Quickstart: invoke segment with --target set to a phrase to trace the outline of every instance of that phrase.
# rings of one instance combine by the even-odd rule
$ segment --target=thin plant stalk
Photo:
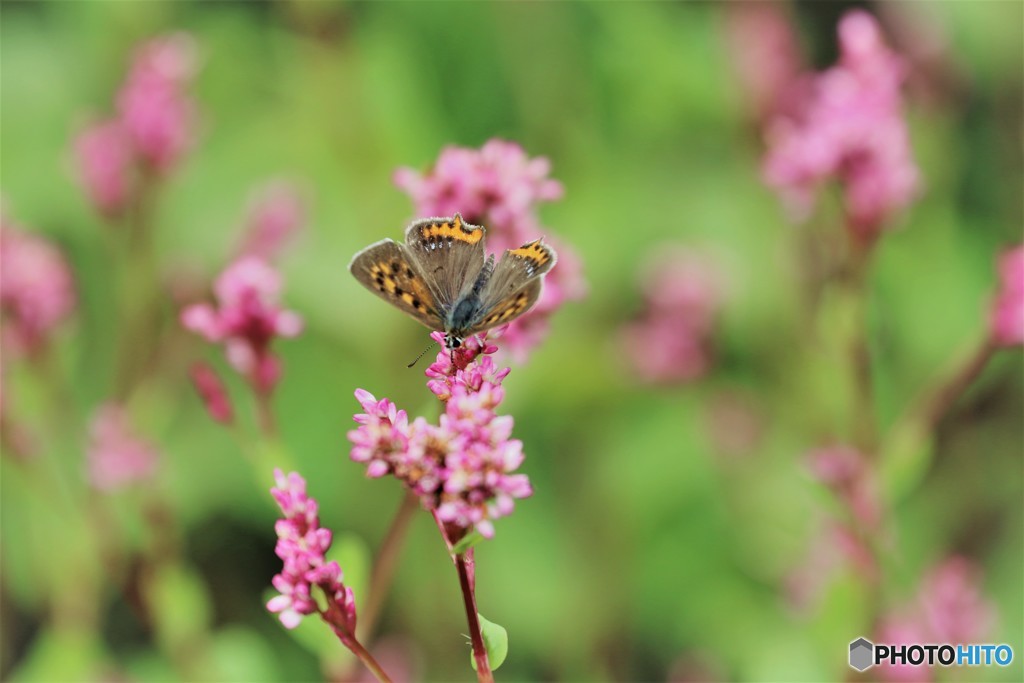
[[[467,619],[473,654],[476,665],[478,681],[482,683],[494,683],[494,678],[490,669],[488,657],[481,631],[475,597],[474,565],[472,555],[473,550],[456,555],[454,559],[459,577]]]

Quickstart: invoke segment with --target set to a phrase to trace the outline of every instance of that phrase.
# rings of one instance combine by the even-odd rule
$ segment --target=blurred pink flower
[[[302,319],[295,313],[281,308],[279,304],[281,281],[279,274],[264,262],[254,257],[243,257],[231,264],[217,279],[214,288],[217,305],[197,304],[186,307],[181,314],[181,322],[186,328],[203,336],[209,341],[224,344],[229,363],[240,373],[247,377],[257,391],[266,394],[272,391],[280,376],[280,364],[269,348],[275,337],[294,337],[302,331]]]
[[[843,15],[838,30],[841,56],[838,65],[816,76],[805,100],[794,107],[795,115],[781,114],[768,129],[769,150],[763,167],[766,182],[779,191],[799,219],[809,214],[817,187],[826,179],[835,179],[843,186],[848,227],[856,239],[870,244],[895,212],[909,204],[919,191],[919,172],[912,158],[907,129],[903,118],[900,91],[906,69],[903,60],[885,46],[877,21],[863,10],[853,10]]]
[[[199,362],[194,364],[190,373],[194,387],[203,401],[208,414],[217,422],[230,425],[233,421],[233,410],[231,401],[226,389],[216,371],[207,364]]]
[[[995,608],[981,595],[981,573],[979,568],[966,558],[952,555],[934,567],[924,576],[919,593],[919,602],[924,623],[933,642],[958,643],[982,642],[991,632],[996,620]]]
[[[551,163],[544,157],[530,158],[518,144],[493,138],[479,150],[452,146],[444,148],[430,172],[422,173],[409,168],[399,168],[394,175],[395,184],[412,198],[417,216],[450,216],[457,212],[468,222],[487,227],[487,248],[499,255],[506,249],[512,249],[541,237],[554,246],[558,255],[558,263],[545,277],[543,294],[533,310],[511,324],[504,337],[503,347],[521,360],[546,336],[548,319],[564,302],[584,298],[587,288],[581,272],[579,259],[570,246],[550,237],[540,224],[536,209],[541,203],[560,199],[563,193],[562,184],[548,177]]]
[[[289,183],[282,181],[274,181],[259,189],[250,204],[246,226],[238,252],[242,255],[251,255],[269,262],[275,259],[287,244],[306,224],[306,205],[297,189]]]
[[[693,380],[707,372],[712,362],[711,341],[723,294],[722,277],[705,257],[693,251],[677,246],[659,247],[641,270],[641,287],[645,297],[645,307],[639,316],[620,330],[619,339],[634,372],[642,382],[669,384]]]
[[[496,410],[505,396],[501,382],[508,373],[508,368],[498,369],[489,356],[498,349],[482,336],[468,340],[456,351],[442,350],[427,372],[430,389],[445,401],[445,409],[436,426],[421,417],[410,423],[405,412],[386,399],[379,400],[361,388],[355,393],[365,412],[353,416],[360,426],[347,435],[353,445],[351,456],[354,461],[368,463],[368,476],[375,477],[392,474],[417,495],[425,508],[432,511],[440,522],[453,529],[454,541],[473,527],[487,539],[494,535],[493,520],[512,514],[515,499],[531,496],[532,489],[526,475],[513,473],[523,463],[522,442],[510,438],[513,425],[512,416],[497,416]],[[435,339],[443,341],[442,333],[435,333]]]
[[[890,614],[883,619],[877,629],[874,641],[894,645],[926,644],[933,642],[916,618],[903,614]],[[895,664],[883,663],[873,670],[881,681],[889,683],[924,683],[933,680],[930,667],[907,664]]]
[[[196,69],[196,47],[192,37],[184,33],[177,33],[154,38],[137,48],[129,73],[117,96],[119,118],[136,152],[145,165],[159,172],[166,172],[176,164],[193,141],[196,118],[195,104],[185,91]]]
[[[305,615],[318,613],[333,626],[337,635],[347,644],[354,638],[356,619],[355,601],[351,588],[344,585],[342,571],[337,562],[326,560],[325,555],[332,542],[331,530],[320,527],[317,501],[306,494],[306,481],[295,471],[286,476],[277,468],[274,473],[276,484],[270,491],[285,516],[274,525],[278,538],[275,551],[284,563],[283,570],[272,578],[272,585],[281,594],[268,601],[267,609],[276,615],[288,630],[297,627]],[[322,613],[312,592],[313,586],[318,586],[329,603]]]
[[[409,194],[413,200],[417,216],[449,216],[459,212],[467,222],[485,225],[492,230],[488,237],[491,248],[513,248],[538,237],[533,233],[537,227],[536,208],[540,202],[560,199],[563,193],[562,184],[549,178],[550,164],[546,158],[540,157],[530,159],[518,144],[492,138],[480,150],[451,146],[444,148],[432,170],[426,175],[409,168],[401,168],[395,173],[394,180],[397,186]]]
[[[732,2],[725,5],[725,38],[730,56],[753,120],[764,122],[785,111],[798,97],[798,90],[805,82],[803,75],[803,61],[792,18],[785,4],[777,2]]]
[[[806,457],[807,464],[813,476],[832,491],[857,522],[865,529],[874,529],[882,518],[878,492],[873,473],[864,456],[855,448],[841,444],[837,444],[812,450]]]
[[[0,217],[0,314],[3,324],[3,352],[14,357],[39,352],[45,347],[54,329],[73,312],[76,302],[75,287],[67,261],[57,247],[43,237],[25,232],[10,220],[5,212]]]
[[[875,641],[894,644],[933,643],[967,644],[986,641],[991,635],[996,619],[996,608],[982,596],[980,588],[980,569],[965,557],[951,556],[928,570],[923,578],[915,600],[909,604],[898,606],[882,619]],[[898,665],[885,665],[877,669],[881,680],[894,682],[932,680],[928,666]]]
[[[108,492],[124,488],[129,485],[149,479],[155,474],[159,458],[159,454],[155,446],[139,437],[134,431],[123,408],[113,404],[105,404],[98,409],[90,424],[90,441],[87,453],[88,474],[91,485],[98,490]]]
[[[1002,346],[1024,345],[1024,243],[1007,251],[1000,256],[998,266],[1000,282],[1000,287],[992,305],[990,317],[990,328],[992,337],[996,343]]]
[[[106,218],[116,218],[122,214],[126,207],[130,197],[133,169],[132,151],[124,129],[118,120],[111,120],[93,124],[82,130],[75,139],[74,147],[77,160],[79,181],[97,211]]]

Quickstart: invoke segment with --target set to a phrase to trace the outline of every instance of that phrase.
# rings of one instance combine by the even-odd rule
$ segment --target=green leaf
[[[484,539],[484,538],[478,531],[472,531],[461,539],[453,546],[452,553],[458,555],[465,553],[468,550]]]
[[[191,568],[175,564],[165,564],[158,567],[144,586],[155,620],[155,628],[158,640],[169,650],[192,642],[196,638],[205,637],[211,618],[210,608],[211,602],[206,585],[200,575]]]
[[[496,671],[506,659],[508,651],[508,634],[505,628],[486,619],[478,613],[481,632],[491,670]],[[471,666],[476,670],[476,660],[470,652]]]

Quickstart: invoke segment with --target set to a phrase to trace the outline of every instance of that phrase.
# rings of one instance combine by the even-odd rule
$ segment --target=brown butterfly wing
[[[412,258],[404,246],[389,239],[372,244],[356,254],[349,266],[349,270],[357,280],[369,290],[433,330],[441,329],[443,325],[435,296],[419,269],[416,259]]]
[[[482,312],[479,323],[467,332],[471,334],[510,322],[528,311],[538,300],[542,291],[543,275],[553,267],[557,260],[556,252],[539,239],[512,250],[506,250],[481,294]]]

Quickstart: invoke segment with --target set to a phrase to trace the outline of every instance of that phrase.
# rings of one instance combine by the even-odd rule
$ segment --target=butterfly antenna
[[[417,356],[411,363],[407,365],[407,368],[411,368],[415,366],[418,361],[432,348],[438,344],[435,340]]]

